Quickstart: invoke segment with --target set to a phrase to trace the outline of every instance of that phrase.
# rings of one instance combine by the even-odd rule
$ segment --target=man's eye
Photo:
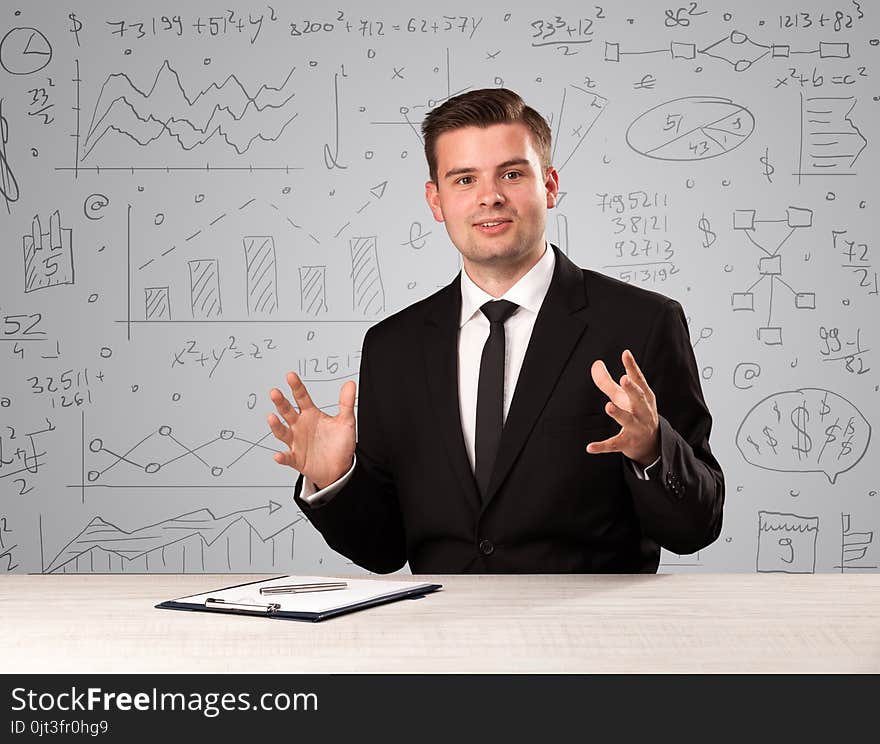
[[[457,182],[457,183],[467,185],[463,183],[472,177],[468,176],[464,176],[460,178],[459,178]]]
[[[510,171],[506,173],[505,172],[505,177],[508,176],[514,176],[514,180],[520,176],[521,175],[523,175],[518,171]]]

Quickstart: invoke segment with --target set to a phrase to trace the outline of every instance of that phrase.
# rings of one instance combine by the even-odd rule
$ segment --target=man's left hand
[[[588,443],[586,451],[591,454],[620,452],[644,468],[651,464],[660,456],[659,421],[654,393],[649,386],[646,379],[629,350],[625,350],[621,356],[626,372],[621,378],[620,384],[615,383],[602,360],[596,360],[591,367],[591,373],[594,383],[610,398],[604,409],[623,428],[614,436],[602,441]]]

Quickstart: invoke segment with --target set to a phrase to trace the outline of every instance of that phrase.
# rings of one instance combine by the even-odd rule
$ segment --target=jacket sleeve
[[[725,491],[723,472],[708,446],[712,420],[702,394],[699,374],[682,308],[678,301],[668,300],[656,318],[638,362],[656,398],[659,420],[661,460],[647,481],[638,479],[629,467],[624,467],[624,474],[644,534],[668,550],[681,554],[693,553],[712,543],[720,535]]]
[[[391,401],[381,401],[377,396],[371,370],[372,347],[371,330],[365,336],[361,357],[358,395],[356,461],[351,477],[330,501],[319,506],[311,506],[300,498],[303,476],[299,477],[294,492],[294,500],[302,512],[322,535],[329,546],[362,567],[377,573],[390,573],[403,567],[407,560],[404,526],[394,485],[392,440],[384,435],[383,421],[386,417],[382,407],[391,405]]]

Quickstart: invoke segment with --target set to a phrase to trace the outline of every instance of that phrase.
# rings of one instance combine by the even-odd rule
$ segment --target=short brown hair
[[[534,145],[541,159],[541,165],[545,171],[551,164],[551,130],[545,119],[534,109],[526,105],[521,97],[513,91],[503,88],[490,88],[470,91],[451,98],[427,114],[421,125],[427,162],[431,179],[436,185],[438,181],[436,154],[436,141],[443,132],[470,126],[484,128],[501,123],[522,123],[531,131]]]

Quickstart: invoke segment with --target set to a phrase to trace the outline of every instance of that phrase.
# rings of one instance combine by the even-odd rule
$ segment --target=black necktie
[[[485,303],[480,309],[490,322],[490,332],[482,352],[479,377],[476,414],[475,457],[475,474],[480,493],[485,500],[501,436],[503,424],[505,339],[504,323],[519,306],[504,299]]]

